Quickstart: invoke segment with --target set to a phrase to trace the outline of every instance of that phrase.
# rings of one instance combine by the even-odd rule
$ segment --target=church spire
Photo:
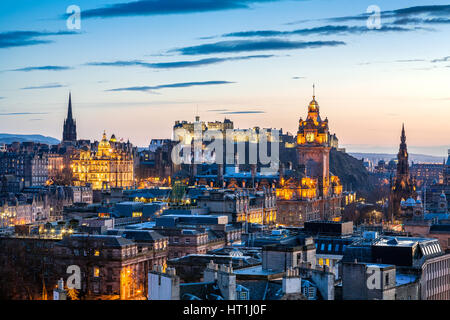
[[[409,173],[408,153],[407,149],[406,138],[404,123],[402,126],[401,141],[398,155],[397,174],[400,175],[408,175]]]
[[[401,143],[404,144],[406,143],[406,137],[404,123],[402,125]]]
[[[76,126],[75,120],[73,118],[72,109],[71,92],[69,92],[69,99],[68,106],[67,117],[64,122],[63,131],[63,142],[73,142],[77,141]]]
[[[72,111],[71,93],[72,92],[69,92],[69,96],[68,109],[67,119],[69,119],[73,120]]]

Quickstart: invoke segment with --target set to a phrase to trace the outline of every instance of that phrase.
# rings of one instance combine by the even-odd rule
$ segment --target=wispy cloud
[[[446,56],[446,57],[439,58],[431,60],[432,63],[445,62],[446,62],[450,61],[450,56]]]
[[[63,71],[72,69],[72,67],[64,66],[60,66],[46,65],[48,66],[43,66],[27,67],[15,69],[7,70],[10,71],[18,71],[22,72],[39,71]]]
[[[394,62],[403,63],[418,62],[423,62],[427,60],[424,59],[399,59],[401,60],[397,60]]]
[[[37,86],[31,86],[20,88],[23,90],[41,89],[45,89],[56,88],[66,87],[66,85],[64,85],[57,83],[50,83],[52,84],[48,84]]]
[[[141,67],[155,69],[172,69],[192,67],[197,67],[207,65],[216,64],[224,62],[255,59],[268,58],[275,57],[275,55],[253,55],[249,56],[234,57],[218,58],[208,58],[196,60],[186,61],[178,61],[170,62],[152,63],[146,62],[139,60],[117,61],[109,62],[93,62],[87,63],[84,65],[93,66],[123,67],[132,67],[136,66]]]
[[[47,114],[49,113],[39,112],[11,112],[9,113],[0,113],[0,116],[9,116],[26,115],[40,115]]]
[[[414,59],[401,59],[390,61],[381,61],[363,62],[357,64],[359,65],[369,65],[373,64],[394,63],[412,63],[421,62],[430,63],[434,64],[444,62],[449,62],[450,60],[450,56],[444,56],[446,57],[432,59],[430,60],[418,58]],[[438,67],[436,66],[430,66],[426,67],[420,68],[415,68],[415,70],[428,70],[433,69]]]
[[[391,25],[416,25],[420,24],[425,25],[450,24],[450,5],[426,5],[424,6],[417,6],[388,11],[383,11],[380,13],[382,18],[391,21]],[[369,12],[357,15],[331,18],[324,20],[335,22],[339,22],[362,21],[367,19],[370,15]]]
[[[51,32],[27,31],[9,31],[0,33],[0,48],[5,48],[27,46],[42,44],[45,44],[53,42],[52,40],[42,39],[43,37],[56,36],[78,34],[75,32],[67,31]]]
[[[227,115],[236,114],[261,114],[266,113],[265,111],[255,110],[251,110],[249,111],[229,111],[219,113],[221,114],[229,114]]]
[[[408,28],[396,26],[384,25],[379,29],[370,29],[365,26],[330,25],[326,25],[324,26],[309,28],[305,28],[287,31],[271,30],[263,30],[245,31],[229,33],[222,35],[224,37],[263,37],[286,36],[301,35],[305,36],[312,35],[326,35],[349,34],[377,33],[394,32],[408,32],[416,30],[418,28]]]
[[[262,40],[247,40],[223,41],[212,43],[194,46],[179,48],[170,50],[169,52],[175,52],[184,55],[199,55],[206,54],[229,53],[257,51],[289,50],[325,47],[333,47],[343,45],[345,45],[345,42],[339,41],[291,41],[279,39],[264,39]]]
[[[146,92],[167,88],[183,88],[197,86],[205,86],[214,85],[231,84],[235,82],[225,81],[205,81],[203,82],[187,82],[167,84],[160,85],[154,86],[136,86],[132,87],[120,88],[105,90],[108,91],[141,91]]]
[[[82,17],[87,18],[108,18],[128,16],[164,15],[175,14],[183,14],[205,12],[239,9],[246,9],[251,8],[251,5],[255,3],[274,2],[282,0],[141,0],[139,1],[125,2],[107,5],[105,6],[93,9],[82,11]]]

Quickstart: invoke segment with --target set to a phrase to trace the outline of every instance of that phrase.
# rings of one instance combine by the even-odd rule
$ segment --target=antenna
[[[313,82],[313,98],[315,98],[315,85]]]

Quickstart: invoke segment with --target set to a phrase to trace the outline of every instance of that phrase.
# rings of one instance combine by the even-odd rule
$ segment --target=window
[[[186,244],[189,244],[190,242],[190,238],[186,238],[185,241]]]
[[[99,250],[95,250],[94,253],[95,256],[100,256],[100,251]]]
[[[332,245],[331,242],[328,246],[328,251],[332,251]]]
[[[100,268],[98,267],[94,267],[94,277],[99,277],[100,275]]]
[[[321,249],[319,250],[323,251],[325,247],[325,245],[323,242],[321,245]]]
[[[173,240],[174,243],[178,243],[179,241],[180,240],[176,237],[174,237]]]
[[[389,285],[389,274],[386,274],[385,277],[385,284],[388,285]]]
[[[325,264],[328,266],[330,266],[330,260],[328,258],[325,260]]]
[[[338,252],[339,250],[339,244],[336,244],[335,251]]]
[[[240,300],[248,300],[248,296],[247,292],[243,291],[240,293]]]
[[[323,262],[323,258],[319,258],[318,262],[320,266],[323,266],[324,260]]]

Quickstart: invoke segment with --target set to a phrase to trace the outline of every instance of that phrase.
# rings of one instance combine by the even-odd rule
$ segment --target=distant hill
[[[52,137],[45,136],[41,135],[28,135],[14,134],[10,134],[0,133],[0,143],[9,144],[10,144],[14,142],[34,142],[47,144],[52,145],[59,144],[60,142],[59,140]]]
[[[362,161],[357,159],[351,155],[337,150],[333,148],[330,152],[330,172],[339,177],[345,189],[351,189],[358,192],[360,194],[366,195],[372,192],[376,186],[376,179],[364,168]]]
[[[377,164],[379,160],[383,160],[388,162],[392,159],[396,159],[398,154],[378,153],[348,153],[358,159],[368,159]],[[409,157],[410,162],[421,163],[442,163],[444,157],[433,156],[421,154],[411,154],[410,152]]]

